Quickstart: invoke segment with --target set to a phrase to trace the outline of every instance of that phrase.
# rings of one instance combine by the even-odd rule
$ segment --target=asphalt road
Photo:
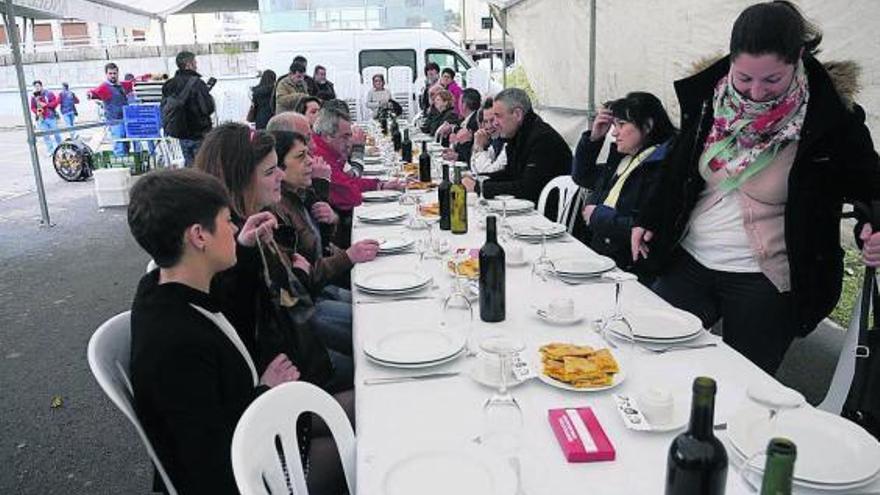
[[[86,359],[86,345],[94,329],[105,319],[129,308],[137,278],[143,273],[148,258],[128,234],[124,208],[98,210],[91,183],[63,183],[49,167],[44,172],[53,227],[42,227],[23,133],[0,133],[0,236],[0,467],[0,494],[150,494],[152,470],[145,451],[130,424],[108,400],[92,377]],[[60,406],[52,407],[55,399],[60,397]]]
[[[0,494],[150,494],[152,469],[144,449],[130,424],[103,394],[89,371],[86,356],[87,342],[95,328],[106,319],[129,308],[138,278],[143,274],[148,258],[132,240],[127,228],[124,208],[97,209],[92,183],[64,183],[45,162],[44,173],[53,227],[42,227],[23,132],[0,133],[0,249]],[[840,348],[842,332],[824,325],[807,340],[795,343],[778,377],[801,391],[815,404],[823,397]],[[60,397],[60,405],[52,405]]]

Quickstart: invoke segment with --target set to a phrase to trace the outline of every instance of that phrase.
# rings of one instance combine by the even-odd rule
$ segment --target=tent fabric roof
[[[12,0],[16,15],[40,19],[49,19],[72,18],[123,27],[148,28],[151,19],[162,18],[175,13],[193,13],[243,11],[254,11],[258,9],[258,0],[151,0],[135,7],[129,6],[121,0]],[[0,0],[0,6],[4,13],[6,8],[4,0]]]

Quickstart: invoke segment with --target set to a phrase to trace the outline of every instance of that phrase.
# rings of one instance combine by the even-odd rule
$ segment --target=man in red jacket
[[[30,99],[30,109],[34,113],[38,128],[44,131],[58,130],[58,126],[57,122],[58,116],[56,109],[60,102],[56,95],[50,91],[44,89],[41,81],[37,80],[33,82],[33,94]],[[55,149],[61,142],[60,134],[56,132],[57,133],[44,135],[43,138],[49,154],[52,155]]]
[[[119,69],[115,63],[111,62],[105,65],[106,80],[97,87],[87,92],[87,98],[102,100],[104,107],[104,115],[114,139],[122,139],[126,137],[123,121],[123,107],[128,104],[128,96],[133,90],[134,80],[124,81],[119,81]],[[114,155],[119,156],[124,155],[128,148],[125,142],[115,142],[114,147]]]

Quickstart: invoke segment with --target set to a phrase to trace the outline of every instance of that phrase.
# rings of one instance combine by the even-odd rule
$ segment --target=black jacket
[[[507,165],[504,170],[487,175],[489,179],[484,184],[484,194],[488,199],[500,194],[510,194],[518,198],[528,199],[536,202],[544,186],[555,177],[569,174],[572,161],[571,150],[561,135],[535,113],[530,111],[526,115],[520,128],[514,137],[508,140],[506,149],[507,157]],[[555,218],[555,212],[546,212]]]
[[[176,283],[158,284],[159,270],[155,270],[141,278],[132,306],[131,321],[131,378],[137,415],[171,480],[180,495],[201,494],[237,494],[230,454],[233,433],[239,419],[248,405],[267,387],[254,385],[252,374],[243,357],[227,336],[210,320],[190,305],[196,305],[210,312],[219,312],[219,306],[210,296],[190,287]]]
[[[786,330],[795,335],[806,335],[834,308],[840,294],[843,270],[839,223],[843,202],[880,199],[880,163],[867,127],[864,110],[841,95],[826,68],[811,56],[804,60],[809,86],[810,96],[796,156],[788,180],[788,196],[784,216],[785,242],[789,261],[793,307],[792,326]],[[662,267],[684,235],[692,211],[705,184],[697,169],[697,163],[713,120],[712,96],[716,82],[728,72],[730,59],[724,58],[701,73],[674,83],[682,114],[681,134],[662,171],[655,194],[643,208],[636,224],[654,232],[655,237],[651,244],[651,256],[657,256]]]
[[[322,100],[326,101],[331,100],[336,98],[335,89],[333,83],[329,81],[326,81],[322,84],[317,82],[313,80],[315,91],[314,95]]]
[[[174,76],[162,86],[162,99],[172,95],[177,95],[182,92],[188,80],[193,77],[199,78],[192,87],[186,103],[186,126],[187,132],[178,136],[172,136],[180,139],[199,140],[212,129],[211,115],[215,112],[215,104],[208,87],[197,72],[186,69],[179,69]]]
[[[425,133],[433,136],[442,124],[448,122],[454,125],[460,124],[460,120],[454,108],[450,107],[441,113],[435,110],[427,115],[424,124],[421,129]]]
[[[617,151],[613,143],[606,163],[600,164],[596,162],[605,140],[590,141],[590,131],[585,131],[577,146],[571,172],[574,182],[591,191],[585,203],[589,205],[598,205],[593,212],[583,240],[596,252],[612,258],[620,268],[640,274],[646,274],[650,271],[647,263],[654,260],[642,260],[637,264],[632,263],[631,248],[631,231],[635,217],[639,214],[643,204],[652,191],[671,142],[661,143],[628,177],[622,188],[615,208],[603,205],[610,191],[617,181],[616,171],[621,161],[625,156]]]
[[[254,106],[255,126],[257,130],[265,129],[274,112],[274,108],[271,103],[274,86],[256,86],[252,88],[252,101]]]
[[[469,141],[455,144],[454,149],[457,153],[458,157],[458,161],[469,163],[471,158],[473,146],[473,137]],[[479,127],[477,119],[477,111],[474,111],[466,122],[462,122],[462,128],[469,130],[472,134],[475,134]]]

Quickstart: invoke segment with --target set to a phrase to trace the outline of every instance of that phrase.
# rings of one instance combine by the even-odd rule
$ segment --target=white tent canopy
[[[672,82],[691,73],[694,62],[706,57],[724,55],[727,51],[730,30],[737,14],[757,0],[677,0],[673,3],[654,0],[591,0],[596,2],[595,93],[597,105],[637,89],[657,94],[677,122],[678,106]],[[517,59],[525,68],[542,108],[539,112],[573,144],[586,126],[589,76],[588,61],[590,50],[590,0],[489,0],[497,7],[506,11],[508,31],[517,44]],[[802,0],[797,2],[805,15],[821,27],[825,36],[821,46],[820,60],[853,60],[861,66],[861,90],[856,100],[867,110],[869,126],[874,135],[880,137],[880,36],[876,33],[880,23],[880,11],[875,0],[828,1],[824,0]],[[574,116],[556,107],[582,110],[581,115]]]

